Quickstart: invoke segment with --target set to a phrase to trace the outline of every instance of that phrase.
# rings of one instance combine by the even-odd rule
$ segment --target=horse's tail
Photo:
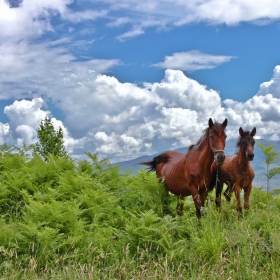
[[[170,160],[170,156],[162,154],[157,156],[156,156],[152,159],[154,160],[139,163],[139,164],[149,166],[148,171],[151,172],[155,171],[156,170],[156,166],[161,163],[166,163]]]

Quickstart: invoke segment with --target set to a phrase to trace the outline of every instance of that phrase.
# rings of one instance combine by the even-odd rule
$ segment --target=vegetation
[[[273,145],[264,146],[263,144],[257,142],[258,147],[261,149],[264,155],[265,159],[266,169],[266,173],[264,173],[267,179],[267,193],[269,193],[270,187],[270,180],[273,178],[278,174],[280,174],[280,167],[276,167],[270,168],[271,165],[278,162],[280,159],[280,153],[275,151]]]
[[[96,154],[87,153],[89,160],[75,161],[68,157],[58,157],[50,154],[47,162],[37,155],[29,159],[25,152],[2,147],[0,157],[0,279],[228,279],[280,279],[280,221],[279,217],[280,205],[280,197],[268,194],[254,187],[251,197],[251,210],[241,218],[236,215],[235,202],[231,203],[224,202],[222,209],[219,213],[214,205],[214,193],[209,195],[208,203],[205,215],[199,221],[196,217],[195,209],[191,200],[186,201],[184,216],[178,217],[175,211],[177,199],[170,195],[167,202],[164,189],[157,181],[154,174],[141,171],[136,175],[119,173],[119,168],[111,165],[107,160],[99,160]],[[163,208],[163,199],[167,204],[167,209]]]
[[[45,117],[45,119],[41,121],[39,128],[37,130],[37,137],[39,141],[34,145],[33,149],[33,153],[40,155],[43,159],[47,161],[49,156],[49,155],[53,155],[61,157],[67,157],[68,155],[64,147],[63,132],[61,127],[56,131],[53,124],[48,117]]]

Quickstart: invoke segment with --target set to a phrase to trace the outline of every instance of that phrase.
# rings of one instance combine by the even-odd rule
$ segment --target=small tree
[[[37,131],[37,136],[39,140],[39,142],[35,143],[33,150],[33,153],[35,153],[39,155],[44,158],[44,160],[48,161],[48,155],[50,154],[61,157],[68,157],[68,155],[64,147],[63,132],[61,127],[56,131],[52,123],[47,116],[45,119],[41,121],[39,128],[35,131]]]
[[[271,164],[276,163],[280,158],[280,153],[275,151],[273,145],[265,146],[260,143],[256,143],[263,153],[265,158],[266,168],[266,173],[263,174],[267,177],[267,193],[269,192],[270,186],[270,180],[275,176],[278,174],[280,174],[280,167],[269,168]]]

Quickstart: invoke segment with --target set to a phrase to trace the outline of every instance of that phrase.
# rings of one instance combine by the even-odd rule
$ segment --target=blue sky
[[[98,152],[100,156],[110,158],[112,162],[187,146],[198,140],[210,117],[220,122],[227,118],[229,124],[227,129],[228,139],[237,139],[239,126],[249,130],[256,126],[258,138],[278,141],[280,136],[280,4],[278,0],[263,1],[173,0],[154,0],[146,1],[122,0],[118,1],[108,0],[51,0],[47,1],[29,0],[0,0],[0,143],[20,146],[37,142],[36,129],[45,116],[51,118],[56,127],[63,127],[66,148],[73,157],[82,158],[85,151]]]

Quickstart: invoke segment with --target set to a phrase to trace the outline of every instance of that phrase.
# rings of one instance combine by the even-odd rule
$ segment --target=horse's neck
[[[201,153],[199,154],[201,155],[197,158],[201,159],[198,161],[203,161],[205,166],[206,167],[211,166],[212,163],[214,159],[213,153],[210,146],[209,139],[205,138],[199,145],[197,148],[197,152]]]
[[[238,156],[238,166],[244,170],[246,170],[249,166],[249,162],[248,158],[247,158],[245,153],[243,149],[241,147],[240,149],[237,156]]]

